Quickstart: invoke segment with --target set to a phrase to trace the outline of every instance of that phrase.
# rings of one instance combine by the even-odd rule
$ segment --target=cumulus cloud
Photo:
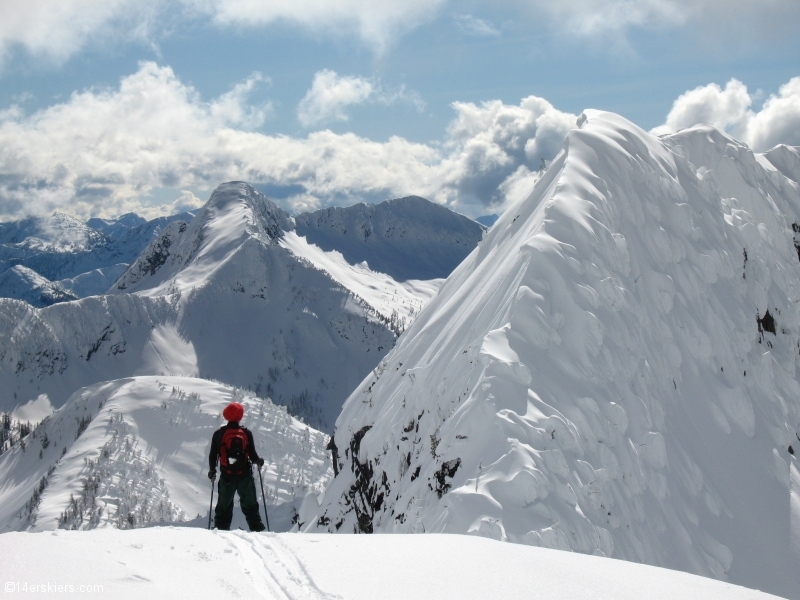
[[[330,121],[345,121],[349,119],[346,110],[348,106],[365,102],[374,94],[375,89],[372,83],[365,79],[351,76],[339,76],[336,72],[326,69],[316,73],[311,87],[298,105],[298,118],[303,125],[307,127]]]
[[[544,99],[531,96],[522,100],[519,106],[507,105],[498,100],[477,104],[457,102],[453,104],[457,116],[448,130],[447,148],[451,151],[445,161],[447,186],[455,192],[461,202],[492,204],[501,204],[505,201],[504,192],[515,188],[518,196],[520,182],[532,182],[543,159],[551,160],[562,146],[564,137],[577,120],[575,115],[559,111]]]
[[[757,112],[751,109],[755,99],[742,82],[732,78],[723,89],[717,83],[699,87],[682,94],[675,102],[664,124],[654,129],[653,133],[664,134],[700,124],[708,124],[725,131],[747,144],[756,151],[765,151],[780,143],[800,146],[800,77],[796,77],[780,87],[778,94],[770,95]]]
[[[421,111],[424,107],[424,103],[419,95],[402,87],[394,91],[383,90],[379,80],[374,81],[354,76],[340,76],[334,71],[325,69],[315,74],[311,87],[300,102],[297,109],[298,119],[304,127],[310,127],[329,122],[348,120],[347,107],[368,102],[377,102],[388,104],[399,102],[409,102]]]
[[[247,129],[261,120],[263,109],[246,104],[247,93],[262,77],[256,74],[223,96],[206,102],[193,88],[182,83],[170,68],[147,62],[113,89],[93,89],[74,93],[69,100],[29,115],[16,106],[0,113],[0,218],[6,220],[30,213],[49,214],[58,209],[80,217],[113,216],[132,211],[148,215],[195,206],[200,200],[186,191],[173,203],[153,208],[151,194],[158,189],[190,190],[211,189],[223,181],[238,179],[295,190],[294,195],[282,201],[288,209],[308,208],[410,194],[417,194],[467,212],[502,206],[509,199],[502,190],[518,192],[536,173],[542,157],[552,158],[575,117],[558,111],[542,99],[531,97],[512,107],[497,101],[481,104],[455,103],[455,119],[440,144],[419,144],[395,136],[381,143],[351,134],[315,131],[304,137],[274,136]]]

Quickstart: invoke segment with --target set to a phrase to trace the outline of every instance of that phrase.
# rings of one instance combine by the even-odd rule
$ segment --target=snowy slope
[[[364,300],[380,314],[394,323],[400,331],[411,323],[421,309],[438,291],[444,279],[421,280],[408,279],[400,282],[385,273],[373,271],[366,263],[350,264],[338,250],[324,251],[319,246],[310,243],[294,231],[289,231],[280,239],[280,245],[288,249],[295,255],[308,261],[316,267],[323,270],[338,283]]]
[[[506,212],[487,234],[480,246],[460,265],[378,368],[353,392],[337,422],[336,438],[342,471],[330,484],[317,511],[307,505],[301,515],[306,530],[469,533],[513,542],[615,557],[709,576],[793,598],[800,598],[800,556],[797,552],[797,484],[792,483],[797,461],[788,448],[800,446],[800,388],[796,366],[800,344],[800,263],[800,187],[789,175],[794,148],[760,156],[713,128],[699,127],[657,139],[616,115],[591,111],[567,137],[564,148],[528,198]]]
[[[334,207],[295,216],[297,234],[325,251],[337,250],[349,264],[367,263],[370,269],[387,274],[397,281],[446,278],[471,251],[480,240],[485,227],[442,206],[416,196],[411,196],[373,204],[360,203],[346,208]]]
[[[432,598],[439,600],[485,600],[491,598],[538,600],[769,600],[776,596],[688,574],[603,558],[494,542],[489,540],[442,535],[416,536],[332,536],[203,531],[197,529],[157,528],[126,531],[11,533],[0,535],[0,550],[8,593],[25,593],[26,597],[54,597],[69,593],[138,600],[143,597],[208,599],[241,598],[336,600],[402,600]]]
[[[74,390],[101,381],[135,375],[197,375],[244,387],[284,405],[316,427],[330,432],[345,398],[389,350],[397,336],[439,288],[441,280],[399,282],[388,275],[346,261],[339,251],[324,251],[295,234],[293,221],[287,214],[247,184],[234,182],[220,186],[192,221],[172,220],[121,276],[108,295],[37,310],[11,301],[0,301],[0,334],[14,340],[13,346],[0,349],[0,382],[10,393],[0,399],[0,410],[9,410],[45,393],[54,406],[60,406]],[[89,273],[56,284],[78,295],[84,278],[105,278],[107,272]],[[113,243],[120,245],[139,228],[154,225],[151,221],[120,235]],[[447,245],[450,232],[444,219],[439,245]],[[425,210],[418,219],[428,219]],[[470,220],[458,216],[457,223]]]
[[[266,462],[263,473],[268,505],[294,505],[309,492],[319,492],[332,472],[325,448],[328,437],[290,417],[283,408],[224,385],[198,379],[175,377],[135,377],[96,384],[75,393],[64,406],[43,422],[25,440],[25,448],[18,444],[0,457],[0,531],[139,527],[162,522],[181,522],[203,516],[193,525],[206,526],[211,485],[207,478],[209,449],[212,432],[225,423],[220,414],[229,401],[241,401],[247,409],[242,424],[253,431],[257,449]],[[291,512],[278,508],[270,525],[286,531],[290,526]]]

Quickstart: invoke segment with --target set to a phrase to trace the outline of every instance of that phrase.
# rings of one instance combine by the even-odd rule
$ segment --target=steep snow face
[[[800,341],[799,185],[774,163],[712,128],[700,127],[657,139],[618,116],[589,110],[530,196],[503,215],[401,338],[398,345],[348,399],[335,429],[341,473],[329,485],[318,509],[306,506],[300,517],[308,530],[469,533],[508,541],[614,557],[702,574],[797,599],[800,588],[794,508],[792,478],[797,460],[788,448],[800,446],[800,388],[796,366]]]
[[[341,253],[335,250],[325,251],[301,237],[295,231],[288,231],[280,240],[280,245],[288,249],[296,256],[309,262],[318,268],[323,270],[338,283],[364,300],[389,322],[393,330],[398,333],[405,329],[414,319],[421,309],[438,291],[444,279],[397,281],[388,274],[374,271],[365,263],[350,264]]]
[[[295,217],[297,234],[325,251],[337,250],[350,265],[366,262],[371,270],[386,273],[397,281],[446,278],[471,251],[480,240],[485,227],[446,208],[419,197],[411,197],[389,200],[376,205],[362,203],[346,208],[329,208],[310,213],[304,213]]]
[[[211,486],[207,477],[210,442],[213,431],[225,423],[220,412],[231,400],[243,403],[246,410],[242,424],[253,432],[257,451],[265,460],[263,475],[267,502],[273,510],[272,529],[289,530],[293,508],[306,493],[318,493],[333,474],[325,448],[328,437],[290,417],[284,408],[219,383],[180,377],[136,377],[96,384],[75,393],[66,404],[40,424],[20,443],[0,456],[0,531],[37,531],[57,529],[132,528],[161,523],[193,521],[194,526],[206,526]]]
[[[268,246],[274,244],[291,225],[288,215],[247,183],[231,182],[220,185],[189,225],[177,222],[171,224],[164,232],[131,266],[127,272],[110,291],[136,292],[146,290],[149,295],[162,294],[165,285],[184,290],[205,285],[238,254],[248,245],[255,243]]]

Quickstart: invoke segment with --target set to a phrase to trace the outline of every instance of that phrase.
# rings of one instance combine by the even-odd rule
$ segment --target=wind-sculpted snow
[[[206,527],[211,485],[207,478],[208,454],[212,432],[224,423],[220,412],[229,401],[239,401],[247,407],[243,424],[253,431],[256,447],[266,462],[263,474],[267,502],[273,510],[271,525],[279,530],[289,530],[294,506],[306,494],[320,491],[333,472],[325,449],[328,437],[290,417],[283,407],[221,384],[196,379],[176,377],[136,377],[96,384],[75,393],[68,402],[0,457],[0,531],[37,531],[57,529],[134,528],[157,524],[191,522],[193,526]]]
[[[616,115],[588,110],[529,198],[508,210],[425,308],[395,348],[350,396],[337,423],[335,438],[340,472],[327,488],[319,506],[307,500],[299,518],[305,530],[468,533],[508,541],[612,557],[688,571],[798,599],[800,583],[798,476],[794,450],[800,447],[800,387],[796,368],[800,343],[800,236],[800,189],[790,174],[792,148],[761,157],[713,128],[699,127],[657,139]]]
[[[414,280],[428,280],[447,277],[476,246],[485,230],[483,226],[442,206],[416,196],[385,201],[379,204],[359,204],[344,208],[335,207],[295,216],[297,234],[325,251],[338,251],[352,265],[366,262],[371,270],[388,274],[397,281]]]

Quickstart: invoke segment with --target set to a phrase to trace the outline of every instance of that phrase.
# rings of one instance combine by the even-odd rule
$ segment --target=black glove
[[[209,470],[208,474],[208,478],[213,482],[216,478],[216,471],[214,470]]]
[[[263,458],[259,458],[256,462],[256,463],[259,467],[259,468],[263,467],[263,466],[265,462]]]

